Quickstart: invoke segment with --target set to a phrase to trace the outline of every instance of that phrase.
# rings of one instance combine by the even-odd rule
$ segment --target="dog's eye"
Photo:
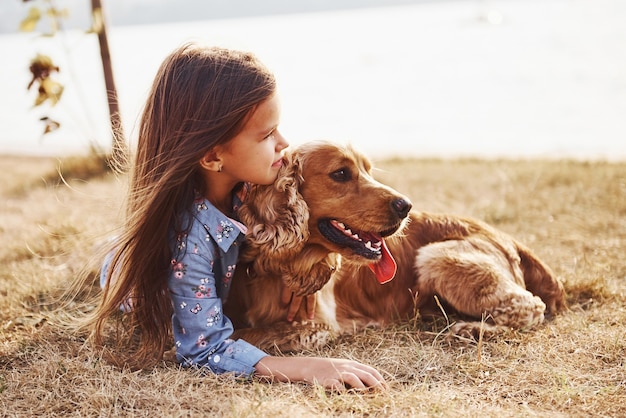
[[[350,180],[351,180],[352,176],[351,171],[347,168],[343,168],[339,169],[331,173],[330,172],[330,176],[334,181],[341,182],[346,182]]]

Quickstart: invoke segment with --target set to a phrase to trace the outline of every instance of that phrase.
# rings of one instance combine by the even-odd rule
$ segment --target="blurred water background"
[[[278,79],[283,108],[281,129],[292,144],[319,138],[351,141],[375,159],[393,156],[556,158],[626,160],[626,0],[431,0],[391,6],[172,22],[109,26],[109,41],[125,130],[131,141],[136,134],[138,116],[158,66],[170,51],[188,40],[253,51],[273,70]],[[31,33],[3,33],[0,37],[0,154],[66,155],[86,152],[92,140],[106,147],[111,141],[99,50],[96,37],[76,28],[51,38]],[[29,61],[38,52],[49,55],[62,68],[58,78],[65,86],[64,96],[58,106],[32,108],[36,92],[25,90],[30,78]],[[45,114],[62,123],[61,129],[45,136],[39,118]]]

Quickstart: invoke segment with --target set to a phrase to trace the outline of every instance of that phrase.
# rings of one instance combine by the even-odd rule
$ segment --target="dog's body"
[[[442,315],[442,311],[458,313],[464,319],[454,324],[449,331],[455,334],[475,335],[504,328],[530,328],[544,321],[544,312],[555,313],[565,307],[563,286],[546,265],[527,248],[509,236],[480,221],[453,216],[412,211],[409,199],[371,178],[371,162],[351,148],[316,141],[302,146],[287,156],[285,166],[274,185],[254,187],[240,210],[242,221],[249,227],[248,244],[242,255],[225,310],[236,326],[236,335],[264,349],[277,348],[282,351],[311,348],[325,343],[329,337],[373,325],[380,326],[414,318],[418,312],[421,318]],[[286,307],[280,301],[281,290],[285,285],[301,296],[318,291],[315,323],[303,322],[302,308],[297,321],[292,324],[285,321]]]

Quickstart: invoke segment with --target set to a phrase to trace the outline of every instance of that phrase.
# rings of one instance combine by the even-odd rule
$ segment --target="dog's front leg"
[[[256,328],[247,328],[236,330],[232,337],[234,339],[242,339],[267,352],[274,353],[285,353],[298,351],[318,349],[324,346],[332,340],[333,336],[331,329],[327,325],[313,322],[296,322],[292,323],[284,322],[279,322],[270,327]]]

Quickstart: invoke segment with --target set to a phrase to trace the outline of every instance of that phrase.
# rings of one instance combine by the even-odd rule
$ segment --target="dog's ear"
[[[250,261],[261,262],[265,264],[273,263],[277,266],[298,255],[309,237],[308,223],[309,217],[308,207],[298,190],[303,181],[301,161],[299,157],[291,152],[285,155],[283,166],[280,170],[277,179],[272,185],[263,186],[253,185],[238,212],[241,220],[248,229],[247,238],[247,249],[244,255]],[[268,264],[265,268],[272,268]]]

